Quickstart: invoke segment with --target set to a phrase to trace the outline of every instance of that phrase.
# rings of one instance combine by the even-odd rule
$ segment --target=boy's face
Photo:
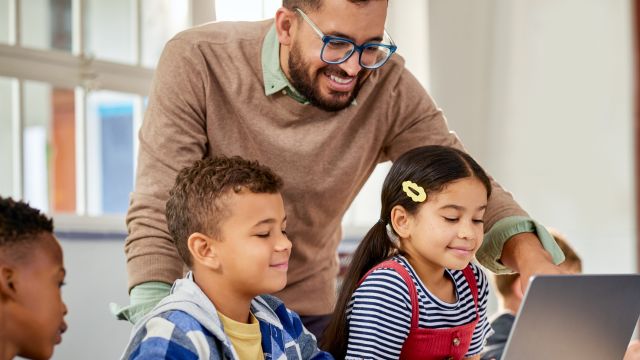
[[[284,288],[287,281],[288,262],[292,245],[285,232],[286,224],[286,217],[282,198],[280,194],[256,194],[245,190],[241,194],[231,193],[223,201],[229,213],[219,226],[219,241],[216,245],[216,252],[220,262],[220,269],[223,275],[224,281],[232,292],[239,296],[252,298],[259,294],[272,293]]]
[[[61,336],[67,327],[64,320],[67,310],[61,296],[61,287],[64,281],[65,273],[61,246],[51,234],[44,234],[40,240],[33,248],[32,252],[27,259],[16,267],[14,286],[16,295],[15,302],[12,306],[15,311],[12,315],[17,319],[19,332],[20,350],[18,355],[28,358],[37,359],[49,359],[52,355],[54,346],[61,342]]]

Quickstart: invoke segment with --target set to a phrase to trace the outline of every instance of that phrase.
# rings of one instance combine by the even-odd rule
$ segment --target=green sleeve
[[[476,255],[477,260],[485,267],[496,274],[512,273],[513,271],[501,263],[500,259],[505,242],[515,235],[527,232],[532,232],[537,235],[543,247],[551,256],[554,263],[558,264],[564,261],[564,255],[562,251],[556,243],[552,235],[548,232],[546,228],[537,222],[527,217],[521,216],[510,216],[502,219],[495,223],[491,229],[485,234],[483,243],[478,251]]]
[[[134,324],[148,313],[165,297],[169,295],[171,289],[171,285],[163,282],[152,281],[154,282],[146,282],[136,286],[130,291],[130,305],[124,307],[120,307],[114,303],[110,303],[110,308],[113,315],[120,320],[127,320]]]

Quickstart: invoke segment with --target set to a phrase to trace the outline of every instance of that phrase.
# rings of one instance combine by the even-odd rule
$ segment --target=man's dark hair
[[[322,5],[322,0],[283,0],[282,6],[290,10],[294,10],[295,8],[299,8],[305,11],[312,12],[320,9]],[[346,0],[355,3],[362,3],[367,2],[373,0]]]
[[[6,253],[10,252],[13,260],[21,260],[26,252],[19,249],[33,244],[40,240],[40,235],[46,233],[50,234],[53,233],[53,221],[38,210],[31,207],[26,203],[21,201],[16,201],[11,198],[0,197],[0,251]]]
[[[209,158],[197,161],[192,165],[181,170],[176,177],[175,183],[169,194],[169,198],[166,204],[166,215],[168,228],[178,252],[187,266],[192,267],[192,261],[187,242],[190,235],[197,232],[210,236],[218,235],[218,226],[228,214],[224,207],[225,197],[231,190],[236,194],[246,190],[255,193],[278,193],[283,185],[281,178],[266,166],[261,165],[256,161],[249,161],[237,156],[231,157],[223,157]]]

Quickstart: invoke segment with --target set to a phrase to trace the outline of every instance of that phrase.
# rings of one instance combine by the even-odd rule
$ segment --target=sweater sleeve
[[[206,73],[202,72],[207,67],[202,55],[196,45],[175,37],[166,46],[161,57],[156,71],[143,124],[139,133],[140,143],[135,188],[131,196],[127,217],[128,235],[125,246],[129,288],[148,281],[160,281],[170,284],[183,275],[183,263],[174,246],[167,228],[165,216],[165,205],[169,191],[179,170],[204,157],[208,143],[205,124]]]

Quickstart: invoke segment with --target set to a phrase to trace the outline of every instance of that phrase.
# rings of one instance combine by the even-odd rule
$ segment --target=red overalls
[[[401,275],[408,287],[411,301],[412,311],[411,326],[409,334],[403,345],[400,356],[400,360],[427,359],[425,360],[462,359],[468,351],[476,325],[479,319],[478,306],[478,291],[475,276],[471,265],[462,270],[473,296],[477,316],[473,322],[452,328],[430,329],[418,328],[419,318],[419,311],[417,291],[413,281],[405,267],[393,260],[387,260],[375,266],[361,279],[359,285],[374,270],[382,268],[392,268]]]

